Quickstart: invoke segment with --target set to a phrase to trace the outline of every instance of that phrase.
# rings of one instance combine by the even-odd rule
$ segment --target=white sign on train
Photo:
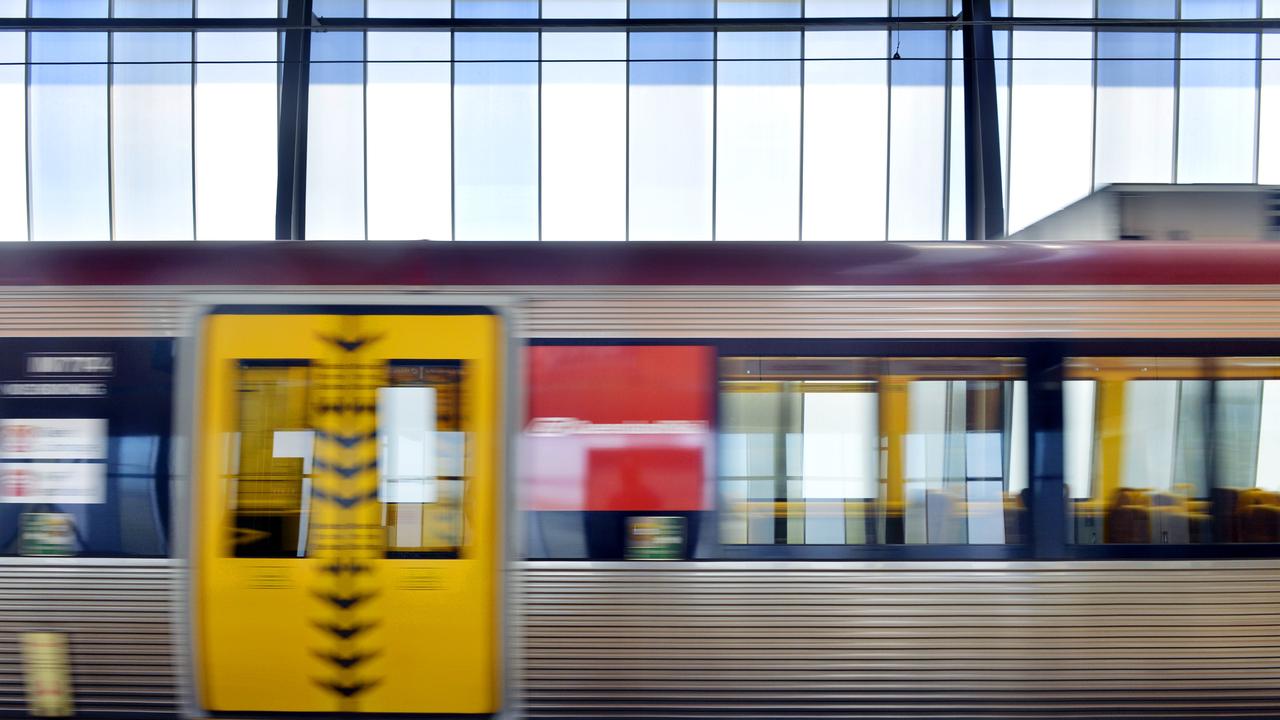
[[[0,394],[17,397],[101,397],[107,395],[107,386],[103,383],[66,383],[44,382],[39,383],[23,382],[10,382],[0,385]]]
[[[72,354],[36,353],[27,356],[27,373],[32,374],[57,375],[111,375],[114,369],[114,357],[109,354]]]
[[[15,460],[104,460],[107,455],[107,420],[98,418],[52,419],[37,419],[3,418],[0,422],[0,459]]]
[[[99,504],[105,502],[106,463],[30,463],[0,463],[0,504]]]

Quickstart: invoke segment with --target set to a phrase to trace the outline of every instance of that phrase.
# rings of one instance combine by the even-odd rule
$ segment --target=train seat
[[[1119,488],[1116,494],[1116,500],[1107,513],[1104,529],[1105,542],[1109,544],[1124,543],[1147,543],[1151,541],[1152,525],[1150,499],[1145,491],[1131,488]]]
[[[1271,504],[1256,504],[1246,508],[1243,515],[1244,542],[1275,542],[1280,541],[1280,506]]]

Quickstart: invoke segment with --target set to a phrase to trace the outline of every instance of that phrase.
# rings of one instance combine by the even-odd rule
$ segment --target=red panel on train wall
[[[697,511],[711,508],[709,481],[713,442],[711,427],[715,387],[713,349],[706,347],[615,346],[611,347],[543,346],[529,348],[528,381],[529,405],[522,452],[524,507],[531,510],[614,511]]]

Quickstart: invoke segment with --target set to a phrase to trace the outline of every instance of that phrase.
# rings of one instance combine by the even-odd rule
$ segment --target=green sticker
[[[632,516],[627,520],[627,560],[679,560],[685,557],[685,518],[678,516]]]
[[[21,543],[20,554],[26,556],[68,556],[74,553],[75,542],[70,515],[63,513],[23,513],[21,517]]]

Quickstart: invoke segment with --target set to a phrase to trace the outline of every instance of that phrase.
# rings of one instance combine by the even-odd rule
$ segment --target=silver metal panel
[[[1168,561],[1164,562],[686,563],[521,562],[514,569],[520,580],[516,619],[524,709],[530,717],[936,717],[956,713],[989,717],[1181,717],[1271,713],[1280,701],[1280,561]],[[69,633],[78,713],[89,715],[166,716],[179,712],[172,590],[182,571],[177,561],[44,561],[0,560],[0,715],[25,715],[18,633],[38,628]]]
[[[798,287],[673,288],[669,287],[502,287],[385,288],[388,292],[437,293],[462,297],[501,294],[521,302],[522,337],[657,337],[680,338],[763,337],[865,338],[1168,337],[1274,337],[1280,334],[1280,286],[1178,286],[878,287],[850,288]],[[192,294],[209,297],[278,292],[275,288],[154,288],[33,288],[0,290],[0,336],[172,336],[182,334]],[[289,292],[367,293],[369,288],[298,288]]]
[[[1079,717],[1223,715],[1280,707],[1280,561],[1224,561],[1220,562],[924,563],[522,563],[526,707],[533,717],[829,717],[970,715]]]
[[[36,631],[67,633],[77,715],[126,714],[131,717],[172,716],[177,712],[178,669],[172,633],[173,587],[180,571],[177,563],[168,560],[142,561],[37,560],[0,558],[0,715],[26,716],[26,703],[21,652],[21,633]]]
[[[176,295],[152,291],[126,291],[103,289],[0,289],[0,336],[92,336],[96,337],[173,336],[179,332],[185,319],[183,307]]]

